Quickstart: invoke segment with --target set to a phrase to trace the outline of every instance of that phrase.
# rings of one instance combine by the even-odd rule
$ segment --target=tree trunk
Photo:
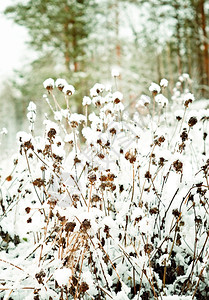
[[[179,16],[180,5],[179,4],[176,0],[174,4],[175,12],[175,18],[177,22],[176,26],[176,30],[177,46],[177,55],[178,71],[179,75],[182,74],[182,66],[181,49],[181,36],[180,32],[181,26]]]
[[[193,4],[195,8],[195,21],[196,25],[195,36],[195,43],[197,46],[196,54],[197,56],[196,62],[197,60],[197,66],[199,78],[199,82],[201,86],[201,92],[204,97],[205,90],[204,89],[204,62],[202,48],[201,50],[202,44],[202,40],[200,34],[201,25],[200,14],[200,6],[198,1],[196,4],[194,0],[193,3]]]
[[[200,0],[199,5],[200,5],[201,21],[201,25],[203,36],[204,54],[204,84],[207,85],[209,84],[209,65],[208,48],[207,36],[206,27],[206,19],[204,7],[205,2],[204,0]]]
[[[119,13],[118,0],[116,0],[115,3],[115,26],[116,42],[116,61],[118,65],[120,65],[121,49],[121,47],[119,39]]]
[[[169,78],[170,82],[169,87],[170,92],[172,95],[172,91],[174,87],[174,83],[173,70],[173,65],[171,53],[171,46],[169,42],[167,45],[167,52],[168,68]]]
[[[70,23],[69,21],[68,21],[64,23],[64,43],[65,47],[64,54],[65,63],[66,71],[68,72],[70,68],[70,53],[69,36],[69,32],[68,27]],[[69,8],[66,4],[65,9],[66,12],[70,11],[69,10]]]

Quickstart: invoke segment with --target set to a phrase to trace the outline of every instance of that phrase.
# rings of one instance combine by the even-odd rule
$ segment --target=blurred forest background
[[[159,83],[161,77],[169,80],[168,97],[181,73],[188,73],[193,80],[192,91],[197,98],[209,98],[209,59],[208,55],[209,19],[209,0],[203,0],[55,0],[21,0],[6,8],[5,15],[16,23],[26,28],[30,38],[29,45],[36,53],[36,59],[28,64],[23,63],[22,68],[16,71],[14,76],[4,82],[0,92],[1,110],[0,109],[1,126],[8,128],[10,140],[6,144],[11,145],[16,131],[26,129],[27,123],[26,114],[29,101],[35,101],[39,115],[41,119],[48,108],[42,97],[44,91],[42,83],[45,79],[51,77],[55,79],[59,77],[64,78],[76,88],[77,92],[72,98],[73,110],[82,111],[81,103],[84,95],[89,95],[89,90],[96,82],[114,84],[111,74],[111,70],[116,67],[120,69],[119,90],[124,94],[126,104],[134,103],[142,93],[147,93],[148,87],[152,81]]]

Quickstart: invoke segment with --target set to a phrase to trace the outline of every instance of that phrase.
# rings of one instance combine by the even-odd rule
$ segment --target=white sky
[[[28,52],[26,42],[28,38],[26,29],[13,23],[13,21],[6,18],[3,14],[4,9],[8,6],[17,2],[13,0],[0,0],[0,78],[1,80],[10,75],[12,75],[12,70],[19,68],[23,65],[28,57]]]

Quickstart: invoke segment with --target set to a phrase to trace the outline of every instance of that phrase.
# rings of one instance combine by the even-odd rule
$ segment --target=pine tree
[[[64,56],[66,71],[72,70],[77,71],[84,70],[85,58],[87,47],[87,39],[92,29],[92,22],[93,18],[89,19],[88,15],[92,15],[92,11],[96,9],[94,0],[30,0],[23,3],[19,3],[13,6],[8,7],[4,12],[8,15],[18,24],[27,28],[31,39],[30,44],[37,50],[42,52],[46,50],[54,52],[59,56]]]

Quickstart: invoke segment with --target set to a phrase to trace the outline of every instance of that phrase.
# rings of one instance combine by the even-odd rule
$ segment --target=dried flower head
[[[146,106],[149,105],[151,100],[149,96],[142,94],[138,102],[137,101],[137,106],[142,105]]]
[[[55,86],[61,91],[63,91],[64,87],[68,85],[67,81],[64,79],[58,78],[55,83]]]
[[[43,83],[44,88],[48,90],[49,91],[54,89],[54,80],[51,78],[47,78],[49,79],[46,79]]]
[[[112,98],[114,103],[117,104],[121,102],[123,98],[123,94],[119,92],[115,92],[114,94],[113,92]]]
[[[76,227],[76,223],[74,222],[67,222],[65,226],[65,231],[68,232],[73,232],[75,227]]]
[[[97,83],[96,83],[90,91],[90,93],[91,97],[95,97],[97,96],[104,91],[105,87],[103,84]]]
[[[195,100],[194,95],[190,93],[187,93],[185,94],[183,100],[184,98],[184,106],[187,107],[188,107],[189,103],[191,103]]]
[[[63,93],[69,96],[73,95],[75,91],[75,88],[71,85],[66,85],[63,89]]]
[[[82,105],[84,106],[92,104],[91,103],[91,98],[86,96],[84,96],[83,98]]]
[[[88,179],[92,185],[96,180],[97,178],[95,172],[94,173],[93,171],[88,174]]]
[[[112,69],[112,73],[111,71],[112,77],[119,77],[120,75],[120,73],[118,69]]]
[[[173,162],[173,166],[176,172],[178,172],[182,173],[183,169],[183,163],[181,161],[177,160]]]
[[[164,78],[162,80],[161,78],[160,85],[160,86],[164,88],[168,86],[168,80]]]
[[[157,103],[163,107],[167,106],[168,103],[168,99],[163,95],[162,94],[158,94],[157,96],[156,94],[155,100]]]
[[[193,127],[197,122],[197,118],[195,117],[191,117],[188,122],[189,127]]]
[[[159,94],[161,89],[159,85],[153,82],[152,82],[149,88],[149,91],[153,93],[155,96],[158,92]]]
[[[136,160],[136,151],[130,150],[126,152],[125,155],[125,159],[129,160],[130,163],[134,163]]]

